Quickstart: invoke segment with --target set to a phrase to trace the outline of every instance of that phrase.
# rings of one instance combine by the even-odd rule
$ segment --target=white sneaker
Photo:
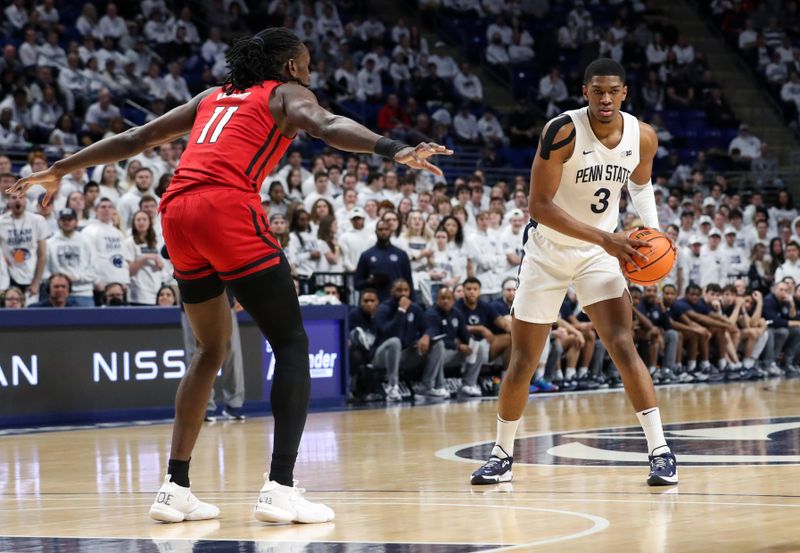
[[[268,479],[268,474],[264,474],[265,484],[261,489],[254,513],[256,519],[263,522],[283,523],[288,522],[311,523],[322,523],[334,520],[335,514],[332,509],[323,504],[310,502],[303,497],[305,490],[296,486],[288,487]]]
[[[771,363],[767,369],[768,374],[771,376],[781,376],[782,372],[776,363]]]
[[[170,480],[169,473],[166,477],[149,512],[149,516],[156,521],[167,522],[174,522],[204,520],[218,518],[220,510],[215,506],[198,500],[191,492],[190,488],[180,486]]]
[[[482,393],[480,389],[477,385],[466,385],[461,387],[460,392],[462,395],[470,397],[482,397]]]
[[[394,385],[389,387],[386,393],[386,401],[402,401],[402,396],[399,389],[399,385]]]

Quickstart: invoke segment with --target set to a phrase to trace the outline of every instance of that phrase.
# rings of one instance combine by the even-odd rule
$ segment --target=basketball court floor
[[[312,499],[326,502],[338,513],[335,522],[319,525],[264,525],[251,516],[271,442],[272,418],[258,417],[242,422],[211,423],[204,427],[192,463],[193,490],[200,498],[217,504],[222,512],[220,520],[161,525],[148,520],[147,511],[164,473],[170,437],[170,424],[142,424],[32,433],[0,432],[0,552],[273,552],[435,552],[475,551],[644,552],[800,552],[800,381],[772,381],[764,383],[679,386],[659,389],[667,433],[680,464],[678,487],[650,488],[644,483],[647,472],[644,438],[621,390],[533,397],[529,404],[515,449],[514,482],[499,486],[471,487],[468,476],[487,455],[494,437],[495,400],[484,400],[310,414],[295,476]]]

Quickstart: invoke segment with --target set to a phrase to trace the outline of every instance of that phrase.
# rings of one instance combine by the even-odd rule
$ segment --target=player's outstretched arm
[[[631,257],[647,258],[636,250],[636,246],[648,246],[645,241],[628,239],[627,233],[609,233],[580,221],[555,204],[553,200],[559,187],[564,163],[572,156],[574,147],[575,129],[569,116],[561,116],[550,121],[543,130],[539,146],[532,167],[529,209],[531,215],[536,221],[561,233],[602,247],[611,255],[636,267]]]
[[[122,133],[103,139],[72,155],[56,162],[46,170],[34,173],[16,182],[8,191],[15,194],[20,195],[37,183],[45,188],[46,195],[42,203],[47,206],[58,189],[62,177],[70,172],[83,168],[110,163],[129,158],[147,149],[176,139],[190,132],[194,121],[198,103],[207,95],[217,89],[210,89],[200,94],[188,102],[171,110],[167,113],[144,125],[132,128]]]
[[[388,140],[349,118],[333,114],[320,106],[315,95],[307,89],[294,83],[288,83],[277,89],[282,101],[282,132],[288,136],[294,135],[298,130],[302,130],[336,148],[345,151],[360,153],[378,153],[383,155],[384,151],[376,151],[376,146],[381,139],[385,145]],[[421,143],[414,147],[409,146],[384,152],[396,162],[417,169],[424,169],[442,176],[442,171],[427,160],[434,155],[452,155],[453,151],[444,146],[432,143]]]

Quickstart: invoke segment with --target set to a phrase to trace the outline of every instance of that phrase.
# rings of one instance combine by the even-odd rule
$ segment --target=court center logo
[[[681,466],[782,465],[800,465],[800,416],[771,418],[727,420],[669,424],[664,426],[665,435]],[[637,426],[622,427],[542,434],[519,438],[515,441],[514,464],[580,466],[640,466],[647,463],[646,442],[643,431]],[[437,452],[439,457],[468,462],[487,460],[491,452],[493,442],[456,446]]]

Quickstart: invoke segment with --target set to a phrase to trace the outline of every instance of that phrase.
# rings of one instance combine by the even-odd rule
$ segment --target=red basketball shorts
[[[281,248],[276,238],[270,230],[258,194],[227,188],[208,188],[175,196],[161,209],[163,237],[178,280],[194,280],[204,278],[216,273],[223,280],[233,280],[257,273],[278,264],[281,258]]]

